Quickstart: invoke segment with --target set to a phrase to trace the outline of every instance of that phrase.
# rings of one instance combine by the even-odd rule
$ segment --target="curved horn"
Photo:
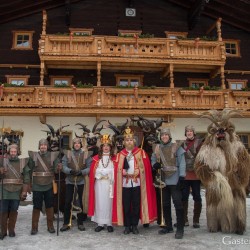
[[[59,136],[60,134],[61,131],[62,133],[63,128],[70,126],[68,125],[63,125],[65,126],[61,126],[61,127],[57,129],[56,134],[56,136]]]
[[[116,126],[109,122],[111,121],[108,120],[109,125],[106,127],[110,128],[113,132],[115,132],[116,135],[119,135],[120,133],[120,132]]]
[[[241,111],[237,110],[236,110],[225,108],[222,112],[222,118],[221,118],[223,122],[228,122],[230,118],[231,118],[238,115],[238,116],[242,116]]]
[[[78,138],[85,138],[82,136],[78,136],[75,132],[75,136]]]
[[[92,132],[87,128],[87,125],[84,125],[80,123],[76,123],[75,125],[78,125],[82,127],[83,128],[79,128],[81,129],[85,132],[88,133]]]
[[[218,123],[219,116],[219,112],[216,110],[208,110],[208,111],[201,113],[201,117],[199,118],[206,118],[213,122],[217,127],[221,127],[220,126]]]
[[[92,130],[92,134],[93,133],[95,132],[97,127],[101,122],[105,121],[107,120],[101,120],[96,123],[95,124]]]
[[[102,124],[101,128],[96,129],[93,133],[96,134],[100,134],[100,131],[104,128]]]
[[[128,118],[125,123],[121,126],[120,130],[120,134],[122,134],[122,133],[125,129],[126,128],[128,123]]]
[[[53,137],[55,136],[55,132],[54,128],[50,125],[46,123],[45,123],[48,127],[50,130]]]

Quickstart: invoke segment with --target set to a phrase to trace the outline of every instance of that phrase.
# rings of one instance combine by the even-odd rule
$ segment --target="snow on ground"
[[[59,232],[59,237],[55,234],[49,234],[47,230],[46,221],[46,217],[41,214],[40,218],[38,235],[30,236],[31,223],[32,205],[20,206],[18,219],[16,227],[16,238],[5,237],[3,241],[0,241],[0,250],[51,250],[68,249],[72,250],[85,249],[100,249],[105,250],[122,249],[135,250],[139,249],[152,250],[164,249],[193,250],[210,249],[212,250],[237,249],[241,250],[250,249],[250,198],[247,198],[247,207],[248,221],[247,232],[243,235],[216,233],[208,233],[206,226],[206,214],[204,192],[203,193],[203,208],[200,223],[202,228],[198,229],[194,229],[191,222],[189,227],[185,227],[184,239],[178,240],[174,239],[174,233],[163,235],[158,234],[159,227],[156,223],[147,228],[143,228],[140,224],[139,228],[140,234],[136,235],[131,234],[127,235],[123,235],[123,227],[115,227],[114,233],[108,233],[106,229],[98,233],[93,230],[97,225],[89,220],[85,223],[86,231],[80,232],[77,228],[76,221],[73,221],[73,226],[70,231],[63,232]],[[193,204],[192,197],[190,197],[189,217],[189,221],[192,222],[192,216]],[[174,214],[174,209],[172,209],[173,217],[173,222],[175,222]],[[61,217],[60,222],[60,227],[63,223]],[[53,223],[56,229],[56,221]]]

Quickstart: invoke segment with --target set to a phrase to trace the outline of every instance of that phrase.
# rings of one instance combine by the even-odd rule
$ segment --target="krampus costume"
[[[207,218],[207,225],[210,232],[222,231],[224,233],[234,233],[242,235],[246,228],[246,196],[245,189],[248,183],[249,178],[250,158],[248,153],[241,141],[235,133],[235,126],[228,120],[238,112],[229,109],[225,109],[222,111],[211,110],[202,114],[202,116],[211,120],[212,124],[208,126],[208,135],[197,156],[195,162],[195,170],[198,177],[199,177],[206,188]]]

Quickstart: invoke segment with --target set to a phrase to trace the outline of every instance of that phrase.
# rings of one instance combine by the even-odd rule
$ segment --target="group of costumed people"
[[[1,195],[0,213],[1,229],[0,238],[15,236],[15,228],[20,200],[25,200],[30,186],[33,194],[33,205],[31,229],[31,235],[37,234],[40,214],[44,203],[47,222],[47,229],[49,233],[56,233],[53,223],[54,217],[54,207],[53,181],[56,173],[65,173],[66,179],[64,214],[64,221],[60,231],[62,232],[70,230],[72,223],[73,204],[76,197],[78,201],[77,226],[80,231],[84,231],[85,212],[96,223],[95,232],[100,232],[106,228],[109,233],[114,232],[114,225],[124,226],[123,234],[139,234],[139,221],[145,228],[155,221],[160,227],[158,233],[162,235],[173,233],[176,226],[175,239],[182,239],[184,234],[184,227],[189,226],[188,213],[188,201],[191,192],[194,201],[193,220],[193,228],[200,228],[199,220],[202,208],[201,183],[206,187],[207,225],[210,232],[218,232],[243,234],[246,229],[246,187],[249,181],[250,169],[250,156],[235,132],[235,128],[228,118],[234,116],[236,111],[226,109],[222,111],[211,110],[202,114],[206,118],[210,119],[213,123],[208,126],[208,135],[205,140],[198,138],[194,127],[190,125],[185,127],[185,140],[179,143],[172,141],[171,129],[161,126],[155,138],[150,156],[140,147],[136,147],[136,137],[133,130],[128,126],[123,133],[123,149],[117,151],[109,133],[101,135],[98,153],[94,154],[83,145],[81,138],[74,138],[72,150],[65,150],[61,160],[58,152],[48,152],[48,142],[45,138],[39,141],[39,151],[29,151],[29,158],[19,158],[19,147],[15,144],[9,145],[6,154],[0,159]],[[172,223],[171,198],[174,205],[176,216],[176,224]]]

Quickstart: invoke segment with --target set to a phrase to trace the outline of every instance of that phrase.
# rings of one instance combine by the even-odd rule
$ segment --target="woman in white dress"
[[[112,224],[112,213],[113,201],[114,179],[114,168],[113,159],[114,161],[113,149],[110,137],[110,135],[104,134],[101,138],[101,144],[98,155],[94,156],[90,169],[90,176],[89,199],[89,204],[88,215],[91,216],[91,220],[97,223],[97,227],[95,228],[95,232],[99,232],[103,230],[105,225],[107,225],[107,232],[113,232],[114,230]]]

